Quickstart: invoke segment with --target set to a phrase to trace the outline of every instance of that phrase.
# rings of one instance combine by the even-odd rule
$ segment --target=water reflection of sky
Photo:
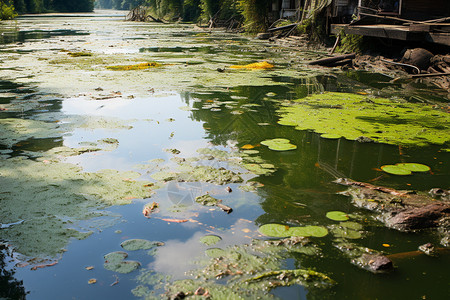
[[[112,167],[125,170],[138,163],[143,163],[151,159],[158,158],[168,159],[173,156],[162,149],[177,149],[181,151],[180,156],[187,157],[196,155],[196,149],[208,146],[208,141],[203,139],[204,133],[202,122],[195,121],[190,118],[190,112],[178,108],[186,105],[178,94],[166,93],[159,96],[142,98],[126,99],[120,98],[104,100],[92,100],[86,97],[73,98],[63,101],[62,111],[69,115],[81,115],[108,118],[118,118],[134,128],[130,129],[89,129],[77,128],[71,134],[64,137],[64,145],[71,147],[80,147],[80,142],[93,142],[106,138],[116,138],[119,142],[118,148],[110,152],[92,153],[70,158],[69,162],[81,164],[87,171],[97,170]]]

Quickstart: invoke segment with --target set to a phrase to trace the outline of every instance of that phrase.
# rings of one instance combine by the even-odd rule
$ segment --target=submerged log
[[[351,187],[340,194],[352,197],[352,203],[356,206],[380,213],[377,219],[382,221],[388,227],[402,231],[413,231],[428,228],[439,228],[444,236],[449,235],[450,226],[450,222],[441,222],[450,217],[450,205],[447,201],[440,201],[425,193],[418,193],[411,191],[399,191],[390,188],[372,185],[367,183],[359,182],[344,178],[340,178],[334,182]],[[440,197],[443,200],[447,198]]]
[[[309,65],[313,65],[328,66],[331,64],[344,60],[349,59],[353,59],[357,56],[354,53],[353,54],[349,54],[331,57],[329,58],[320,59],[315,61],[310,62]]]
[[[394,212],[389,216],[387,217],[385,222],[387,226],[401,231],[410,231],[420,229],[435,227],[437,226],[439,220],[446,214],[450,213],[450,206],[442,203],[437,203],[435,204],[431,204],[423,207],[417,208],[409,209],[399,212]]]

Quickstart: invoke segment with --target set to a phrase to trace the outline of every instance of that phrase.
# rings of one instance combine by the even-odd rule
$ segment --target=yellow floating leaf
[[[125,65],[111,66],[107,66],[107,69],[112,70],[118,71],[137,70],[152,68],[160,67],[163,65],[156,62],[147,62],[149,63],[144,63],[132,65]]]
[[[275,66],[265,61],[262,62],[254,63],[246,65],[236,65],[230,66],[230,68],[239,69],[248,69],[252,70],[265,69],[270,69],[274,67]]]
[[[93,278],[88,280],[88,284],[94,284],[98,281],[97,280]]]
[[[245,145],[240,148],[248,150],[249,149],[253,149],[255,146],[248,144]]]

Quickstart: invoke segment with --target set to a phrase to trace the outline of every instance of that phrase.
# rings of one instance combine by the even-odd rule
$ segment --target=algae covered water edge
[[[297,52],[249,37],[218,31],[204,31],[188,24],[125,23],[122,16],[102,13],[80,16],[21,18],[14,22],[1,22],[0,56],[0,139],[2,279],[12,298],[47,299],[118,299],[174,297],[182,292],[190,296],[209,294],[215,299],[442,299],[450,292],[447,271],[450,255],[442,243],[446,233],[430,230],[408,233],[386,228],[374,212],[354,206],[350,197],[340,194],[348,188],[332,182],[341,177],[399,190],[415,190],[423,194],[434,188],[449,189],[449,137],[448,99],[440,89],[391,82],[389,76],[364,72],[314,69],[302,62],[318,55],[310,52]],[[395,267],[390,272],[375,274],[358,266],[362,252],[390,257]],[[380,167],[402,163],[421,163],[431,170],[400,177],[384,172]],[[418,250],[418,246],[433,243],[439,255],[429,256]],[[332,123],[315,123],[300,115],[313,108],[316,117]],[[379,134],[381,143],[355,141],[354,130],[375,141]],[[351,124],[353,117],[359,128],[333,127],[333,123]],[[359,102],[363,104],[357,113],[347,107]],[[426,117],[422,118],[416,107],[422,104]],[[411,130],[422,131],[413,140]],[[413,119],[418,129],[407,126]],[[393,118],[376,116],[385,113]]]

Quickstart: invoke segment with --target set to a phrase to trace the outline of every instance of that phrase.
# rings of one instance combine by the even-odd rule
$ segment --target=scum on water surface
[[[164,292],[174,295],[181,292],[191,295],[202,288],[215,297],[252,297],[256,294],[262,298],[293,297],[277,293],[277,287],[302,286],[302,293],[316,294],[315,288],[326,288],[325,294],[334,296],[334,282],[345,286],[337,298],[354,294],[339,274],[346,272],[364,280],[366,276],[353,270],[348,258],[359,260],[361,252],[381,253],[369,235],[379,235],[379,224],[363,213],[354,214],[330,185],[331,177],[322,169],[336,175],[342,156],[339,147],[349,147],[350,143],[339,137],[353,139],[364,136],[382,143],[407,145],[448,144],[448,120],[441,110],[392,98],[392,90],[384,91],[361,84],[336,84],[342,73],[330,76],[329,71],[311,70],[301,60],[317,58],[317,53],[306,51],[299,55],[265,42],[221,32],[203,32],[188,24],[167,25],[130,23],[111,19],[45,18],[46,22],[37,22],[24,18],[17,25],[32,32],[43,30],[50,35],[0,46],[0,93],[0,124],[1,220],[0,239],[8,242],[26,259],[30,257],[60,259],[61,273],[79,274],[80,257],[97,265],[97,283],[89,291],[76,283],[70,287],[62,285],[66,294],[88,293],[89,297],[119,297],[116,287],[125,290],[122,299],[134,295],[147,299]],[[374,165],[360,163],[360,169],[371,169],[380,166],[404,161],[388,147],[389,159],[381,155]],[[232,207],[234,211],[226,215],[214,206],[203,206],[194,201],[200,195]],[[282,137],[291,151],[270,151],[263,142]],[[437,160],[424,162],[445,181],[445,169]],[[385,118],[374,127],[374,113],[389,111],[396,122]],[[105,225],[83,226],[101,219],[114,219],[108,224],[115,230],[112,238]],[[338,128],[339,121],[357,122],[359,131],[348,127]],[[146,203],[156,203],[152,212],[144,217],[141,212]],[[352,94],[354,90],[376,94],[386,94],[385,98]],[[256,70],[232,69],[233,65],[250,66],[256,63]],[[420,173],[417,181],[428,181],[432,173]],[[322,160],[336,157],[335,170]],[[72,28],[63,34],[51,31],[60,26]],[[45,292],[35,288],[34,298],[45,298]],[[297,126],[301,131],[278,125],[277,108],[281,124]],[[397,245],[392,251],[409,251],[408,246]],[[108,281],[111,274],[118,276],[112,289]],[[289,232],[275,235],[273,226]],[[267,236],[260,235],[258,228],[268,229]],[[391,232],[384,238],[402,239]],[[414,123],[411,128],[400,127],[405,122]],[[62,267],[72,257],[74,265]],[[324,134],[322,139],[306,130]],[[317,117],[315,121],[308,117],[312,111]],[[101,242],[92,250],[97,237]],[[358,105],[367,109],[355,112]],[[79,252],[70,249],[86,246]],[[319,141],[319,150],[311,148]],[[21,276],[31,278],[22,269]],[[358,249],[349,256],[348,249]],[[71,243],[74,238],[86,241]],[[320,149],[328,151],[323,158]]]

